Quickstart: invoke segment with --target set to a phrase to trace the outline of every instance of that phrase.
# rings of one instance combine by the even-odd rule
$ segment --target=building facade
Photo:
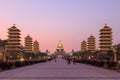
[[[24,47],[24,52],[27,53],[32,53],[33,51],[33,42],[31,37],[29,36],[31,35],[27,35],[25,38]]]
[[[100,42],[99,44],[100,46],[99,45],[100,51],[104,52],[108,52],[107,51],[112,49],[112,42],[113,44],[112,39],[113,41],[112,36],[112,28],[111,28],[105,24],[104,28],[100,29],[100,35],[99,33],[100,37],[99,38],[101,39],[99,40]]]
[[[33,44],[33,50],[35,54],[39,52],[40,52],[39,47],[39,43],[36,39]]]
[[[82,41],[81,44],[81,52],[83,52],[87,50],[87,42],[86,41]]]
[[[96,48],[96,46],[95,37],[92,35],[88,37],[87,44],[88,42],[87,46],[87,50],[90,52],[95,52]]]

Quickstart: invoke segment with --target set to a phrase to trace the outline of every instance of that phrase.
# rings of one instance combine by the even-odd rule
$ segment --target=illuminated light
[[[29,59],[32,59],[32,57],[29,57]]]
[[[24,58],[21,58],[20,61],[24,61]]]
[[[38,58],[41,59],[41,57]]]
[[[93,58],[93,56],[90,57]]]
[[[9,57],[12,58],[12,56]]]
[[[49,59],[50,59],[50,56],[46,57]]]
[[[63,45],[61,41],[59,41],[57,46],[57,50],[61,51],[62,49],[63,51]]]
[[[81,59],[81,56],[78,58]]]
[[[70,53],[71,57],[73,54],[74,53]]]
[[[90,59],[91,59],[90,55],[89,58]]]

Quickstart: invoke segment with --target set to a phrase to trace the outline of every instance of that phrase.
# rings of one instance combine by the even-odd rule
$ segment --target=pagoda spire
[[[105,23],[105,26],[107,26],[107,23]]]
[[[12,25],[15,26],[15,24]]]

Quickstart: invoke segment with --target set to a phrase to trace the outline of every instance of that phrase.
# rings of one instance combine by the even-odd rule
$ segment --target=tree
[[[114,54],[112,50],[108,50],[107,52],[107,56],[108,60],[113,60],[114,56]]]
[[[1,40],[0,38],[0,47],[5,47],[5,46],[7,42],[7,40]]]
[[[24,58],[27,59],[34,59],[35,58],[35,54],[31,52],[27,53],[29,52],[25,53],[24,51],[23,55],[24,53]]]
[[[117,59],[120,60],[120,45],[119,43],[116,47]]]

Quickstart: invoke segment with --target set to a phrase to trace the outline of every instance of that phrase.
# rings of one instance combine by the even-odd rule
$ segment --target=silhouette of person
[[[67,60],[68,64],[71,64],[71,60],[68,58]]]
[[[76,62],[74,57],[73,60],[73,64],[77,63]]]
[[[57,61],[55,57],[55,63]]]

